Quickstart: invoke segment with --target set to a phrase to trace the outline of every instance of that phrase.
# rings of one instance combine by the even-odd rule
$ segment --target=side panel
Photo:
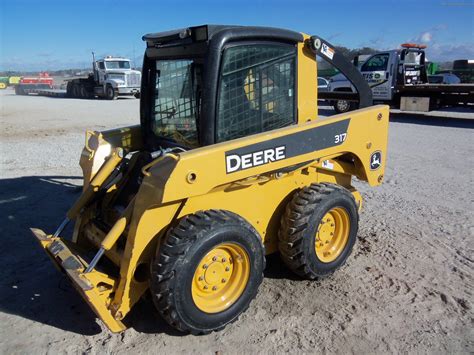
[[[188,199],[179,214],[179,218],[201,210],[220,209],[231,211],[241,216],[255,228],[263,240],[267,254],[277,251],[278,231],[280,227],[280,222],[286,206],[295,191],[311,184],[324,181],[338,183],[350,189],[351,176],[341,173],[331,174],[331,172],[325,173],[314,164],[303,169],[284,175],[277,179],[273,178],[268,180],[255,178],[244,182],[231,184],[215,189],[208,194]]]
[[[264,174],[270,174],[296,165],[337,154],[349,153],[357,157],[361,163],[356,170],[356,175],[373,186],[381,184],[383,177],[388,130],[388,107],[380,105],[335,116],[326,119],[284,128],[182,153],[176,156],[176,167],[170,172],[159,202],[164,203],[206,194],[218,186]],[[350,120],[347,130],[336,131],[328,130],[328,134],[320,135],[315,131],[313,136],[303,133],[315,129],[327,130],[325,127],[337,127],[340,122]],[[237,151],[246,152],[239,156],[240,166],[237,170],[230,161],[228,154]],[[294,134],[298,138],[300,134],[305,136],[305,140],[294,139],[285,146],[276,146],[275,142],[283,141]],[[151,176],[160,174],[163,162],[150,165],[148,171]],[[376,152],[381,152],[375,157],[379,158],[379,164],[374,164],[371,169],[371,156]],[[260,149],[251,153],[246,151],[253,147]],[[285,154],[289,151],[299,152],[299,154]],[[309,147],[314,149],[305,149]]]

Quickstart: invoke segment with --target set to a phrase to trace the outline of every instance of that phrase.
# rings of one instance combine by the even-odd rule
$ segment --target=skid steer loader
[[[266,255],[279,251],[283,262],[302,278],[313,279],[331,274],[346,261],[355,243],[362,197],[352,184],[353,177],[374,186],[382,183],[385,165],[388,125],[388,106],[373,106],[369,87],[360,74],[331,44],[318,37],[276,28],[205,25],[143,36],[147,46],[144,57],[140,109],[140,125],[101,132],[88,131],[80,162],[84,175],[84,190],[54,234],[47,234],[37,228],[31,230],[58,268],[65,272],[79,292],[112,332],[126,329],[124,318],[140,298],[149,290],[159,313],[172,326],[181,331],[200,334],[220,329],[236,319],[249,305],[262,281]],[[359,93],[360,110],[320,119],[317,113],[317,55],[335,65],[349,78]],[[64,238],[65,225],[74,220],[73,238]]]

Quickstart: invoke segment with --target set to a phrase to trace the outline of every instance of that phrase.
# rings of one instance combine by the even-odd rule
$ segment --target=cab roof
[[[196,26],[155,33],[145,34],[142,39],[147,42],[147,47],[152,47],[169,45],[183,43],[204,42],[208,42],[217,37],[244,39],[251,39],[274,40],[286,42],[303,42],[304,38],[301,33],[285,29],[268,27],[250,26],[220,25],[207,25]]]

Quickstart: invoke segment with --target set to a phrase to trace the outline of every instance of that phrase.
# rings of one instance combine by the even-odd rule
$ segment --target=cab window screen
[[[221,142],[286,126],[294,123],[295,119],[294,107],[295,103],[295,70],[296,50],[295,46],[256,44],[231,47],[225,50],[219,88],[219,95],[217,125],[217,141]]]

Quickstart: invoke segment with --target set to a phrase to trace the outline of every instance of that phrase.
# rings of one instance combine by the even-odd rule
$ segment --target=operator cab
[[[148,151],[177,147],[188,149],[226,141],[287,126],[296,122],[296,71],[297,43],[304,39],[302,34],[288,30],[260,27],[216,26],[207,25],[168,32],[149,34],[143,37],[147,44],[143,68],[141,112],[142,132]]]

